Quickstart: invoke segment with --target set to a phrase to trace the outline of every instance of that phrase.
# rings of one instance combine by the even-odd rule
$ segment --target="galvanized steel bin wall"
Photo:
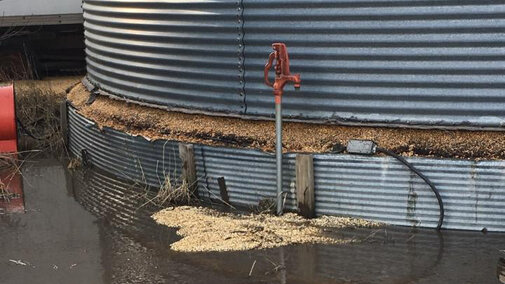
[[[265,115],[272,112],[271,91],[264,87],[261,71],[271,43],[277,41],[285,42],[288,47],[292,66],[290,71],[302,74],[302,87],[299,93],[289,91],[284,100],[285,115],[293,118],[326,119],[333,121],[383,123],[388,124],[445,125],[501,127],[505,120],[505,48],[505,4],[501,1],[353,1],[346,0],[294,1],[246,0],[244,12],[246,53],[246,81],[247,109],[249,114]]]
[[[434,228],[437,224],[439,209],[435,196],[426,184],[406,167],[393,158],[336,154],[314,154],[315,207],[316,214],[358,217],[399,225]],[[505,161],[480,161],[420,158],[407,158],[410,162],[426,175],[438,188],[444,202],[445,214],[443,228],[454,229],[505,231]],[[153,141],[106,128],[101,130],[70,107],[69,113],[70,149],[73,155],[81,156],[82,150],[87,150],[89,162],[98,169],[135,183],[159,187],[168,173],[175,179],[179,177],[182,164],[178,156],[178,141]],[[275,198],[275,158],[273,154],[247,149],[194,145],[199,197],[216,200],[221,199],[217,178],[225,178],[230,201],[233,205],[256,206],[262,200]],[[286,208],[296,210],[295,153],[283,155],[283,189],[287,191]]]
[[[284,101],[284,116],[288,118],[339,123],[366,123],[378,125],[400,125],[478,127],[501,129],[505,119],[505,3],[498,1],[371,1],[326,0],[314,1],[226,0],[208,1],[98,1],[84,0],[88,71],[89,80],[104,91],[117,96],[167,107],[195,111],[266,117],[273,116],[272,91],[262,83],[262,71],[272,42],[281,41],[288,45],[293,71],[302,74],[302,91],[294,93],[289,85]]]
[[[88,79],[98,87],[112,94],[138,101],[173,107],[225,112],[241,112],[243,100],[239,93],[243,88],[238,68],[241,51],[239,44],[241,40],[241,25],[238,21],[239,14],[237,2],[229,0],[209,1],[99,1],[85,0],[83,6],[84,10]]]

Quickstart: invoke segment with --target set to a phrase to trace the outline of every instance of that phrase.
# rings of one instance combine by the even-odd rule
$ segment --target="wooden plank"
[[[198,196],[197,183],[196,166],[195,161],[194,148],[192,144],[187,144],[179,143],[179,155],[182,162],[182,169],[181,178],[186,181],[189,186],[190,190],[196,198]]]
[[[298,154],[296,157],[296,192],[299,214],[307,218],[313,218],[315,215],[315,208],[314,185],[313,158],[313,156],[309,154]]]

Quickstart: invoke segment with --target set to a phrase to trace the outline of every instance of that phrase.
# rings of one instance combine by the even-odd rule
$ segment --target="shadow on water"
[[[26,214],[0,214],[0,270],[0,283],[501,283],[505,283],[505,254],[499,251],[505,248],[505,236],[500,234],[454,231],[415,230],[407,228],[394,228],[346,230],[339,233],[344,237],[362,241],[347,245],[298,245],[274,249],[223,253],[178,253],[170,251],[169,245],[179,238],[172,229],[157,225],[149,216],[159,208],[143,206],[144,200],[138,198],[139,189],[103,173],[91,170],[79,171],[69,174],[63,164],[52,159],[29,162],[22,172],[25,195]]]

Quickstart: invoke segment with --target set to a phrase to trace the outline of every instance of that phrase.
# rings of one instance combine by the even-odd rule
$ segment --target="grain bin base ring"
[[[407,169],[393,158],[360,156],[343,154],[313,154],[316,215],[342,215],[384,222],[395,225],[435,228],[438,220],[438,209],[435,198],[429,188]],[[505,160],[488,161],[417,158],[406,158],[436,184],[446,205],[445,229],[505,231],[505,213],[502,209],[505,198]],[[85,149],[90,165],[123,179],[159,186],[163,176],[167,174],[180,175],[182,165],[179,155],[179,141],[150,141],[142,137],[134,136],[109,128],[99,129],[93,122],[78,114],[74,108],[69,107],[69,144],[72,155],[80,156]],[[275,158],[273,154],[249,149],[218,147],[195,144],[194,149],[199,194],[202,199],[220,195],[219,178],[225,177],[230,203],[238,205],[253,206],[264,198],[275,198]],[[295,183],[295,153],[284,154],[283,165],[283,185],[289,192],[286,203],[286,210],[296,210]]]

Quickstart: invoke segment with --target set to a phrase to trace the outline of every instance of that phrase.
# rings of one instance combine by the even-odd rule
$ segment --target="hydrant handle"
[[[267,86],[272,87],[273,87],[273,83],[271,83],[268,77],[269,76],[269,72],[273,64],[273,61],[276,57],[276,51],[274,51],[270,53],[268,61],[264,68],[264,81]]]
[[[286,46],[284,43],[273,43],[272,47],[274,51],[270,54],[266,65],[264,69],[264,81],[266,85],[273,88],[275,96],[282,96],[284,86],[289,82],[293,82],[295,89],[299,89],[301,84],[300,74],[295,74],[293,75],[290,73],[289,58]],[[272,68],[274,59],[275,59],[275,81],[273,84],[268,77],[270,69]]]

